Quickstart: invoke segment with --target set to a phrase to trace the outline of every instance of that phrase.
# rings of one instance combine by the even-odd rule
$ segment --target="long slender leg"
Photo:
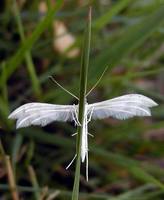
[[[89,133],[88,134],[89,136],[93,137],[95,136]]]
[[[77,132],[73,134],[70,136],[74,136],[78,134]]]
[[[75,124],[76,127],[77,123],[75,116],[74,118],[74,114],[75,113],[71,112],[73,120]]]
[[[93,108],[86,114],[89,115],[87,122],[88,124],[90,122],[92,117],[93,111],[94,108]],[[92,134],[88,133],[87,133],[89,136],[94,137]]]
[[[66,168],[66,170],[70,167],[76,158],[77,156],[77,154],[75,154],[75,155],[71,161]]]
[[[88,153],[87,151],[86,158],[86,179],[88,182]]]
[[[86,163],[86,179],[88,182],[88,124],[87,117],[86,115],[85,122],[85,149]]]
[[[78,121],[77,112],[75,105],[74,106],[74,112],[70,112],[72,113],[72,117],[75,123],[75,126],[80,126],[80,122]]]
[[[78,126],[82,126],[81,125],[78,119],[78,112],[75,105],[74,106],[75,116]]]
[[[86,114],[89,115],[87,122],[88,124],[91,120],[94,108],[93,106],[91,110],[92,111],[90,111]]]

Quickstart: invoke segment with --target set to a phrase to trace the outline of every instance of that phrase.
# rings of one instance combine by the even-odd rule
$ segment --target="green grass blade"
[[[93,82],[93,73],[95,81],[101,73],[102,73],[106,66],[110,66],[110,68],[114,67],[116,64],[120,62],[123,57],[127,55],[130,51],[134,49],[140,45],[159,27],[162,22],[164,22],[164,5],[160,5],[160,7],[154,12],[150,15],[148,16],[139,23],[127,28],[122,35],[121,35],[119,40],[111,47],[99,55],[96,59],[92,60],[91,65],[92,67],[89,73],[89,80],[91,79]]]
[[[6,100],[6,104],[8,104],[8,95],[7,84],[6,69],[6,64],[4,61],[1,66],[2,68],[1,81],[2,85],[1,83],[1,87],[2,95],[5,102]]]
[[[51,7],[47,13],[47,14],[42,21],[39,22],[39,23],[29,38],[26,38],[26,40],[21,46],[14,56],[6,63],[7,73],[7,78],[9,78],[14,71],[18,68],[24,58],[24,57],[28,50],[29,51],[30,51],[33,45],[37,40],[43,32],[51,23],[54,19],[54,16],[57,11],[61,8],[63,2],[64,1],[60,0],[56,2],[54,7]]]
[[[119,1],[113,6],[106,11],[105,14],[104,14],[97,19],[93,21],[95,22],[92,23],[93,28],[97,29],[98,30],[102,29],[106,24],[110,23],[113,17],[114,16],[116,15],[127,6],[129,5],[130,1],[133,2],[132,0],[121,0],[123,1]]]
[[[41,89],[39,81],[36,74],[35,67],[33,63],[32,57],[30,51],[27,51],[25,54],[25,58],[27,66],[31,80],[32,84],[33,90],[37,97],[40,97],[41,95]],[[25,42],[26,40],[23,27],[20,14],[19,8],[18,8],[16,0],[14,0],[14,8],[15,16],[18,27],[19,32],[22,42]]]
[[[91,146],[90,148],[93,153],[99,156],[101,156],[113,163],[114,163],[124,168],[129,172],[136,178],[141,181],[147,183],[147,182],[152,183],[157,186],[163,189],[164,186],[163,185],[160,181],[153,176],[148,173],[147,171],[148,171],[147,166],[143,166],[143,168],[141,168],[139,162],[135,160],[131,159],[127,157],[126,156],[111,152],[108,152],[104,150],[97,147]],[[36,131],[32,131],[32,128],[28,130],[22,130],[17,134],[21,134],[25,137],[30,138],[36,141],[36,142],[40,142],[44,144],[58,145],[59,146],[66,149],[70,149],[71,148],[75,145],[70,139],[66,138],[56,135],[52,135],[45,133],[38,129],[33,129]],[[161,173],[161,176],[163,176],[163,173]],[[153,170],[151,170],[152,172],[153,174]],[[157,167],[156,170],[158,170]],[[142,175],[145,174],[145,176]]]
[[[70,140],[64,137],[61,137],[56,134],[57,135],[52,135],[44,132],[40,130],[35,128],[36,129],[32,128],[27,129],[29,130],[25,129],[26,130],[20,130],[16,133],[18,134],[22,134],[24,137],[32,139],[38,142],[44,143],[46,144],[57,145],[64,148],[72,148],[72,147],[74,144],[75,143]]]
[[[117,197],[110,198],[110,200],[128,200],[132,199],[132,198],[136,200],[139,199],[140,199],[145,195],[146,191],[154,188],[152,185],[148,184],[145,185],[140,187],[139,187],[136,189],[131,190],[123,193],[124,194],[117,195]]]
[[[108,194],[103,194],[89,193],[91,194],[85,193],[80,193],[80,197],[84,199],[85,198],[93,199],[97,200],[97,199],[102,200],[106,200],[110,197],[109,196]],[[39,188],[36,190],[37,189],[33,187],[17,185],[17,187],[18,191],[23,192],[32,193],[36,191],[42,192],[44,188]],[[59,192],[59,197],[62,197],[62,199],[67,198],[67,199],[71,197],[71,191],[62,190],[54,188],[49,188],[49,192],[52,192],[50,193],[57,191],[55,192]],[[10,189],[8,184],[0,184],[0,190],[3,191],[9,191],[9,189]]]
[[[112,160],[112,162],[113,162],[125,168],[138,179],[144,182],[152,183],[157,186],[163,190],[164,190],[164,184],[162,183],[154,177],[148,173],[143,169],[140,167],[138,162],[134,160],[126,158],[126,157],[121,155],[108,152],[105,151],[105,150],[95,147],[93,150],[96,154],[102,156],[107,159]]]
[[[8,93],[7,85],[6,70],[6,64],[4,61],[1,66],[1,70],[2,72],[0,78],[1,87],[0,88],[1,93],[0,98],[0,117],[2,117],[2,120],[0,121],[4,121],[0,123],[0,126],[2,126],[2,124],[7,126],[9,127],[10,125],[10,121],[9,123],[6,119],[8,115],[9,111]]]
[[[12,150],[11,155],[11,159],[14,172],[16,172],[16,165],[19,153],[23,140],[23,136],[21,134],[17,134],[15,138],[14,138]]]
[[[79,114],[78,118],[80,123],[82,124],[83,123],[84,113],[85,102],[86,98],[87,80],[88,69],[89,61],[90,44],[91,32],[91,9],[89,10],[88,21],[87,26],[84,38],[84,42],[82,58],[81,64],[80,79],[80,89],[79,108]],[[72,200],[78,200],[79,198],[79,188],[80,176],[81,158],[81,144],[82,132],[82,128],[80,125],[78,128],[77,140],[76,151],[77,157],[76,162],[76,166],[74,182],[73,190],[72,195]]]
[[[0,95],[0,119],[1,117],[0,123],[0,127],[2,127],[6,129],[7,129],[11,126],[11,122],[7,120],[6,120],[8,116],[9,112],[8,101],[6,102]]]
[[[35,190],[34,195],[35,199],[37,200],[41,199],[41,192],[39,191],[40,187],[37,179],[36,174],[33,167],[30,165],[29,167],[28,165],[28,170],[32,185]]]
[[[129,191],[117,196],[118,197],[113,197],[108,194],[104,193],[100,194],[102,193],[80,193],[80,197],[83,199],[85,198],[89,199],[93,199],[100,200],[100,199],[105,200],[132,200],[130,199],[139,200],[145,200],[149,199],[150,195],[154,197],[153,199],[159,195],[164,193],[162,192],[164,191],[154,191],[149,194],[147,194],[147,191],[155,189],[154,188],[153,186],[149,184],[150,185],[145,185]],[[42,192],[43,188],[39,188],[37,189],[33,187],[17,185],[17,187],[18,191],[23,192],[32,193],[36,191],[41,192]],[[68,198],[71,196],[71,192],[70,191],[62,190],[51,188],[49,188],[50,193],[51,192],[55,192],[56,191],[60,192],[59,197]],[[0,184],[0,190],[3,191],[9,191],[9,185],[7,184]]]

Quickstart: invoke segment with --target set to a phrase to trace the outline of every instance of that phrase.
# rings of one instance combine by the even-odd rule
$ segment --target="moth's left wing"
[[[9,116],[10,119],[17,119],[16,129],[17,128],[26,127],[32,125],[36,125],[45,126],[50,123],[54,121],[73,121],[75,116],[76,116],[76,111],[75,106],[71,105],[59,105],[44,103],[28,103],[21,106],[12,112]]]
[[[128,94],[130,95],[125,95],[115,98],[109,100],[96,103],[88,105],[88,113],[91,112],[92,112],[92,119],[101,119],[109,117],[111,117],[119,119],[125,119],[130,118],[136,116],[151,116],[151,113],[149,108],[158,105],[153,100],[143,95],[137,94]]]

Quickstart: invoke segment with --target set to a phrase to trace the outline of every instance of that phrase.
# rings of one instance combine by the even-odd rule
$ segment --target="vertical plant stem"
[[[25,59],[27,66],[28,70],[31,80],[34,93],[39,97],[41,96],[41,88],[39,83],[39,79],[37,77],[34,64],[32,58],[30,51],[27,51],[25,54]],[[14,0],[14,8],[15,16],[18,27],[19,32],[22,42],[26,41],[25,40],[25,36],[23,27],[21,19],[20,13],[16,0]]]
[[[41,196],[39,188],[41,188],[39,186],[35,172],[32,166],[28,166],[28,170],[30,177],[34,190],[35,188],[34,196],[35,194],[35,199],[37,200],[41,200]]]
[[[89,10],[88,16],[88,20],[87,25],[84,36],[84,40],[82,56],[81,62],[80,79],[80,92],[79,97],[80,95],[79,102],[79,114],[78,118],[80,123],[82,124],[84,116],[85,101],[87,85],[87,79],[89,60],[90,45],[91,31],[91,7]],[[79,126],[78,129],[76,149],[76,156],[77,154],[76,162],[76,166],[74,182],[73,190],[72,195],[72,200],[78,200],[79,198],[79,187],[80,177],[81,159],[81,148],[82,130],[82,126]]]
[[[19,200],[19,198],[16,185],[13,171],[11,164],[10,158],[9,156],[5,156],[5,160],[7,169],[8,178],[10,189],[12,196],[13,200]]]
[[[55,1],[55,5],[51,7],[45,16],[38,24],[35,29],[31,34],[22,44],[15,54],[6,62],[6,75],[7,79],[11,76],[14,71],[19,67],[21,63],[24,58],[26,52],[30,50],[34,44],[35,43],[46,28],[49,27],[49,26],[54,19],[56,12],[61,8],[63,4],[63,0],[57,0],[59,1]],[[1,81],[0,83],[1,85]]]
[[[6,168],[8,179],[10,189],[12,197],[13,200],[19,200],[19,197],[16,184],[15,177],[13,171],[12,165],[10,159],[11,158],[7,155],[6,155],[2,144],[0,140],[0,157],[1,155],[4,162]]]
[[[16,166],[18,158],[19,153],[23,140],[23,136],[21,134],[17,134],[14,139],[13,144],[11,158],[13,169],[13,170],[16,177]]]
[[[2,86],[1,91],[2,89],[2,94],[3,98],[7,105],[8,108],[8,93],[7,84],[6,69],[6,64],[4,61],[1,66],[2,68],[2,74],[1,78]]]
[[[8,94],[7,82],[6,69],[6,62],[2,62],[1,67],[0,65],[1,70],[0,81],[1,82],[0,87],[0,93],[1,91],[0,98],[0,117],[2,117],[3,122],[2,124],[7,127],[10,127],[10,122],[6,120],[7,117],[9,113],[9,109]]]

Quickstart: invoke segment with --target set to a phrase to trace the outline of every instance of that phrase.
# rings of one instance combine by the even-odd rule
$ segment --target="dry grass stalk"
[[[10,159],[11,158],[7,155],[6,157],[5,155],[5,161],[7,170],[8,180],[10,188],[11,193],[13,200],[19,200],[19,197],[17,189],[14,175]]]

